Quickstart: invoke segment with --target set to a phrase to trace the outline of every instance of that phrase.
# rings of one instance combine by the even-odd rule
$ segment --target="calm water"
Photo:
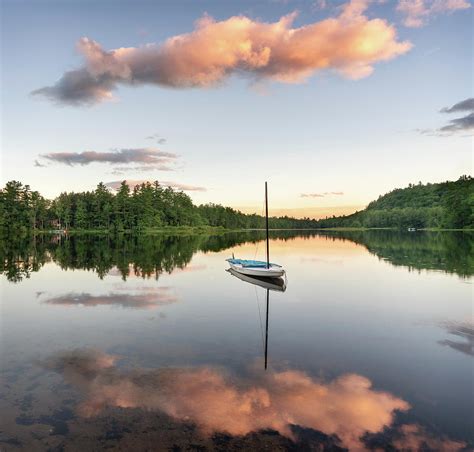
[[[271,260],[286,265],[288,276],[286,291],[269,291],[268,334],[268,370],[264,369],[266,289],[242,281],[225,271],[227,256],[263,257],[264,245],[260,232],[216,236],[155,237],[111,239],[105,237],[43,238],[31,243],[3,243],[1,351],[0,450],[226,450],[365,450],[470,450],[474,444],[473,383],[474,342],[472,284],[474,272],[474,236],[460,233],[403,233],[373,231],[367,232],[311,234],[272,233]]]

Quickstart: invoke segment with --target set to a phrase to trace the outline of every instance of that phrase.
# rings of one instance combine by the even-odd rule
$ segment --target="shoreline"
[[[265,232],[264,228],[227,229],[223,227],[203,226],[194,227],[184,226],[167,226],[169,227],[151,228],[147,228],[139,231],[135,230],[129,230],[117,231],[102,229],[81,229],[59,230],[39,230],[31,231],[31,235],[120,235],[124,234],[131,235],[147,235],[166,234],[173,235],[196,234],[219,234],[235,232],[256,232],[260,231]],[[474,232],[472,228],[459,229],[449,228],[422,228],[411,231],[394,227],[376,228],[350,227],[334,227],[330,228],[277,228],[269,229],[269,231],[286,231],[303,232],[307,231],[320,232],[350,232],[381,231],[408,232],[414,233],[419,232]]]

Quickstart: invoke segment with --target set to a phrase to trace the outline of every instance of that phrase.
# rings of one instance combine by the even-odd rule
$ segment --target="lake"
[[[286,290],[268,290],[264,288],[244,281],[225,271],[227,257],[263,258],[265,250],[264,233],[258,231],[210,235],[124,237],[90,236],[44,236],[28,241],[2,243],[2,286],[0,436],[0,450],[178,450],[469,450],[474,446],[473,381],[474,336],[472,286],[474,271],[474,234],[454,232],[403,232],[375,231],[309,232],[272,231],[270,247],[271,261],[283,264],[287,271]],[[265,370],[265,345],[268,364]]]

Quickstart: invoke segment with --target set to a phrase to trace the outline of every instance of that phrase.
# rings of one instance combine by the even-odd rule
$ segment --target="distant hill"
[[[395,189],[373,201],[363,210],[350,215],[323,219],[318,222],[318,227],[324,228],[335,227],[366,227],[424,228],[474,229],[474,179],[470,176],[462,176],[456,181],[411,185],[402,189]]]

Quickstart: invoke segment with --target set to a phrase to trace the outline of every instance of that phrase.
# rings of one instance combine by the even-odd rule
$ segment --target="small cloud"
[[[137,47],[125,47],[108,50],[92,39],[84,37],[77,42],[77,49],[85,62],[76,69],[66,71],[54,84],[34,90],[31,95],[44,97],[58,104],[78,106],[96,104],[113,98],[113,93],[121,86],[137,86],[150,85],[171,88],[205,88],[221,85],[233,75],[244,75],[255,81],[276,81],[282,83],[301,83],[318,72],[330,70],[350,79],[358,79],[369,76],[377,63],[388,61],[408,52],[412,47],[411,42],[399,40],[394,26],[379,18],[370,18],[364,14],[370,3],[366,0],[352,0],[340,7],[336,16],[297,27],[292,27],[297,14],[293,12],[272,23],[257,20],[241,15],[218,21],[207,15],[197,20],[194,31],[170,37],[162,43],[152,43]]]
[[[187,191],[196,191],[203,192],[207,191],[207,189],[203,187],[199,186],[196,186],[185,184],[174,182],[166,181],[162,181],[161,184],[178,190]]]
[[[423,56],[426,57],[430,56],[440,51],[441,49],[442,48],[438,46],[430,49],[425,52],[424,52]]]
[[[313,8],[316,10],[323,10],[327,8],[328,4],[327,5],[327,0],[315,0],[314,5],[313,3]]]
[[[47,166],[41,163],[36,159],[34,161],[34,167],[45,167]]]
[[[147,136],[146,139],[153,140],[157,142],[157,144],[163,145],[166,144],[167,140],[166,138],[162,137],[158,134],[152,134],[154,135]]]
[[[334,195],[344,195],[344,192],[338,191],[332,191],[334,192],[315,193],[304,193],[300,194],[300,197],[305,198],[313,198],[329,196]]]
[[[150,170],[169,171],[174,169],[170,166],[176,163],[178,156],[170,152],[165,152],[155,148],[126,148],[122,149],[118,149],[107,152],[86,151],[82,152],[63,152],[43,154],[39,157],[53,163],[64,164],[70,166],[84,166],[92,163],[123,164],[140,164],[133,167],[125,167],[125,170],[134,171],[146,171]],[[119,167],[114,170],[119,172],[124,168]]]
[[[137,34],[142,37],[146,37],[150,35],[150,33],[148,29],[144,28],[140,28],[137,30]]]
[[[204,192],[208,190],[205,187],[189,185],[176,182],[168,181],[158,181],[161,186],[169,187],[177,190],[188,191],[193,191]],[[156,181],[146,180],[125,180],[125,181],[129,187],[133,188],[138,185],[145,183],[153,183]],[[118,190],[123,180],[119,180],[117,181],[113,181],[105,183],[106,186],[114,190]]]
[[[455,104],[451,107],[445,107],[440,110],[440,112],[445,113],[463,112],[467,111],[472,112],[474,111],[474,98],[469,98]]]
[[[173,171],[176,169],[167,165],[151,165],[147,166],[145,165],[143,166],[131,166],[119,167],[113,168],[111,174],[116,175],[120,175],[132,172],[136,172],[159,171]]]
[[[304,193],[300,194],[300,197],[305,198],[310,198],[323,197],[326,195],[319,193]]]
[[[449,134],[453,133],[470,131],[474,130],[474,110],[473,112],[463,117],[457,118],[450,120],[448,124],[438,129],[440,133],[445,133]]]
[[[403,24],[408,27],[416,28],[421,27],[429,21],[430,17],[445,13],[450,13],[457,10],[469,9],[472,5],[466,0],[398,0],[397,11],[404,15]]]
[[[474,98],[469,98],[461,101],[450,107],[445,107],[440,110],[440,112],[449,114],[454,113],[468,112],[467,115],[452,119],[444,126],[437,129],[415,129],[421,134],[433,136],[448,136],[457,133],[470,132],[474,131]]]

